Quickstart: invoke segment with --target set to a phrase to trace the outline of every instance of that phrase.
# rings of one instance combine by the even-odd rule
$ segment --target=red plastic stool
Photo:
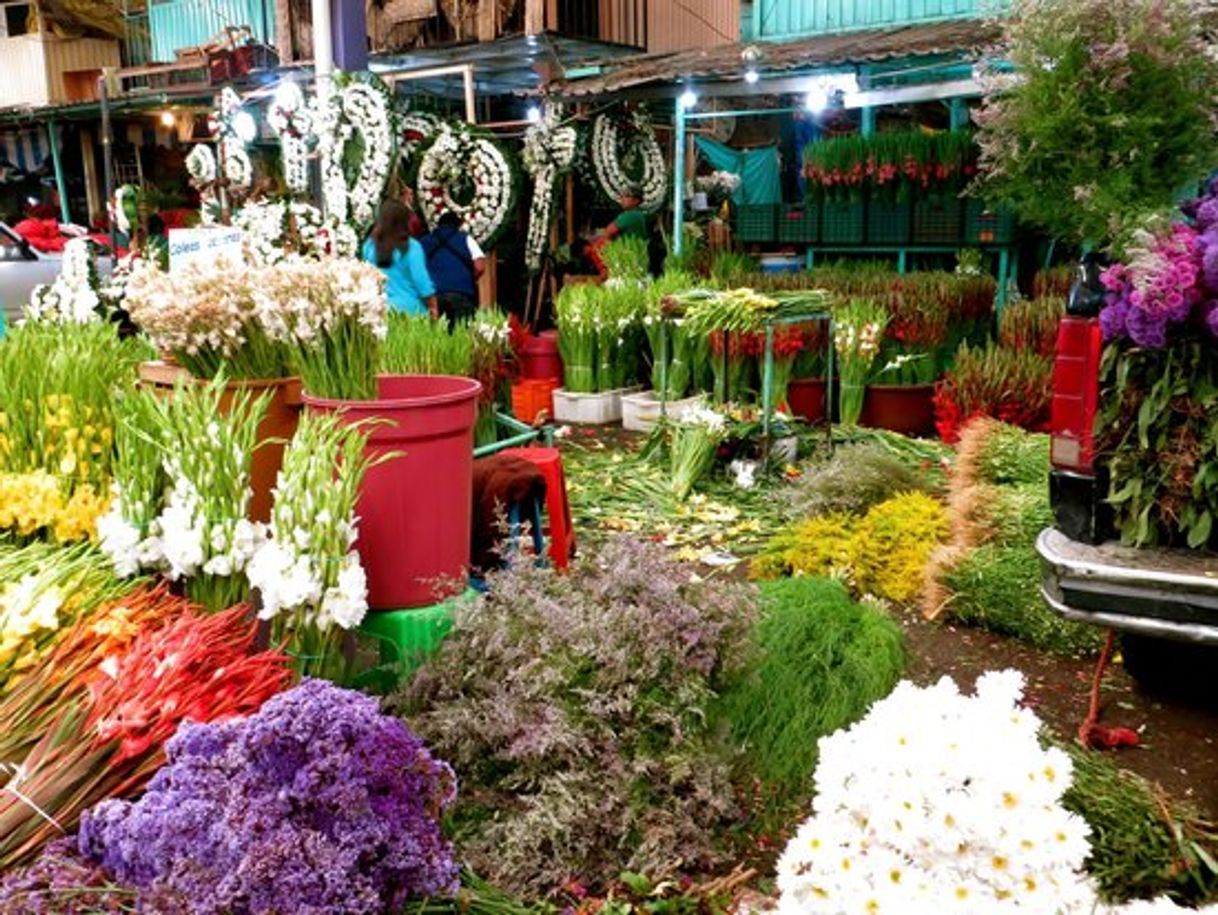
[[[558,448],[526,447],[507,449],[500,453],[524,459],[536,465],[546,479],[546,511],[549,521],[549,527],[546,533],[550,544],[549,553],[556,569],[565,570],[575,553],[576,544],[567,495],[564,473]]]

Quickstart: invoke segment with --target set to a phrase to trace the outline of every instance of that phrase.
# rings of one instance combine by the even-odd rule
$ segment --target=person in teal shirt
[[[362,247],[362,259],[376,266],[385,274],[387,281],[386,292],[391,308],[413,315],[429,314],[435,319],[439,314],[434,284],[428,272],[423,247],[410,234],[410,210],[397,200],[387,200],[381,206],[375,226]]]
[[[647,213],[641,207],[643,196],[641,188],[636,184],[631,184],[623,192],[619,200],[622,211],[600,234],[602,241],[611,241],[620,236],[647,239],[649,235],[649,222]]]

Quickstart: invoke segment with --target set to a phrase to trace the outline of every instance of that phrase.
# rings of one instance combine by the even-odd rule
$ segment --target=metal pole
[[[53,120],[48,122],[48,137],[50,141],[56,187],[60,204],[61,222],[66,224],[71,222],[68,194],[62,166],[60,147],[60,136],[57,123]]]
[[[767,322],[765,328],[765,342],[762,384],[763,424],[763,435],[762,439],[763,455],[763,468],[768,467],[771,445],[771,425],[774,406],[772,402],[774,390],[773,322]]]
[[[469,124],[477,124],[477,117],[475,99],[475,89],[472,66],[466,66],[462,71],[466,119]]]
[[[673,234],[673,253],[678,256],[682,255],[683,247],[684,200],[684,182],[686,133],[685,110],[682,100],[678,98],[675,102],[674,116],[675,123]]]
[[[107,82],[107,77],[104,73],[99,79],[99,94],[101,125],[101,141],[103,149],[103,184],[105,195],[105,204],[108,209],[113,198],[113,167],[112,136],[110,116],[109,93]],[[110,219],[110,225],[111,247],[114,252],[118,250],[116,220]]]
[[[313,37],[313,61],[318,101],[323,104],[328,100],[334,63],[330,0],[311,0],[311,6]]]

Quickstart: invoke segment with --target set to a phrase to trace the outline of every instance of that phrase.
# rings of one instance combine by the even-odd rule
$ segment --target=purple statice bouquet
[[[1167,345],[1170,331],[1194,324],[1206,328],[1212,337],[1218,339],[1218,192],[1211,190],[1207,195],[1184,206],[1184,213],[1192,219],[1191,223],[1178,222],[1159,232],[1143,230],[1136,234],[1126,263],[1114,264],[1100,276],[1106,290],[1106,305],[1099,315],[1105,341],[1127,339],[1140,346],[1159,349]]]
[[[434,757],[402,721],[381,714],[376,700],[319,680],[308,680],[267,702],[256,715],[236,722],[184,726],[166,746],[167,762],[138,801],[107,800],[84,815],[79,836],[80,851],[121,883],[140,889],[146,897],[159,899],[164,910],[193,915],[375,915],[398,911],[407,899],[455,894],[459,873],[438,819],[456,797],[456,778],[450,766]]]

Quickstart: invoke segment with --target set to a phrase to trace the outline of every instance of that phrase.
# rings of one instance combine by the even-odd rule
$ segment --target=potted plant
[[[558,421],[599,424],[616,422],[622,420],[622,397],[632,389],[642,346],[642,289],[637,279],[619,280],[600,286],[583,284],[563,288],[555,302],[559,329],[558,340],[563,362],[564,386],[553,391],[555,417]]]
[[[792,378],[788,386],[788,402],[792,412],[811,423],[823,422],[828,416],[827,408],[828,398],[826,371],[826,322],[817,321],[798,326],[802,334],[802,345],[792,369]]]

